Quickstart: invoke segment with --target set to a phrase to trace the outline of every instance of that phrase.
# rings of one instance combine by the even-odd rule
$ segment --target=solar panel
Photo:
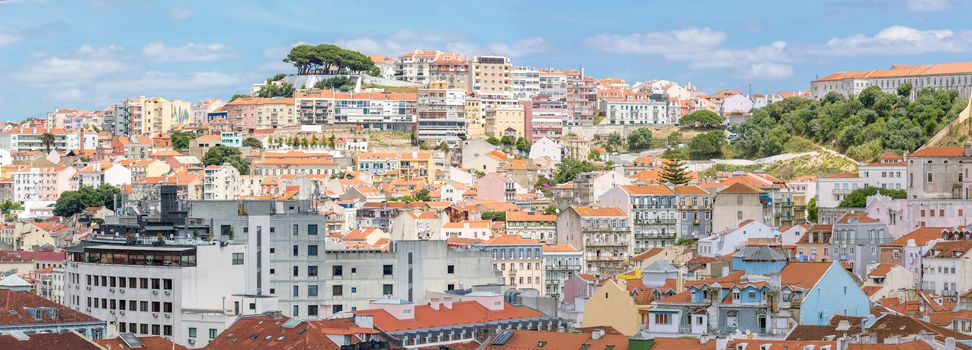
[[[301,323],[301,320],[292,318],[292,319],[287,320],[282,326],[284,328],[294,328]]]
[[[131,333],[119,333],[120,338],[122,339],[129,348],[140,348],[145,347],[143,343],[138,337]]]
[[[491,344],[495,346],[502,346],[506,344],[512,337],[513,333],[509,331],[501,331],[496,337]]]
[[[11,331],[6,334],[8,334],[12,336],[16,339],[20,341],[26,341],[30,339],[23,331],[15,330],[16,331]]]

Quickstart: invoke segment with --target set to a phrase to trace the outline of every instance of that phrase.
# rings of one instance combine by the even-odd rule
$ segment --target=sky
[[[127,97],[156,96],[194,101],[212,97],[225,99],[276,73],[294,73],[296,69],[281,61],[290,47],[297,44],[333,43],[368,54],[394,56],[416,49],[434,49],[510,56],[515,66],[581,68],[594,77],[619,77],[631,82],[664,78],[710,91],[727,88],[765,92],[804,90],[813,79],[835,72],[889,68],[893,64],[927,64],[970,60],[972,49],[972,23],[966,19],[972,3],[957,0],[717,1],[450,1],[284,1],[0,0],[0,121],[42,116],[56,108],[102,109]]]

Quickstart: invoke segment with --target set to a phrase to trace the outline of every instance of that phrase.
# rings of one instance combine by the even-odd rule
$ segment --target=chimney
[[[955,350],[956,341],[954,337],[948,337],[945,339],[944,346],[944,350]],[[966,149],[968,152],[968,145],[970,144],[966,144]]]
[[[724,337],[717,337],[716,340],[716,345],[715,350],[727,350],[728,343],[729,339]]]
[[[963,154],[965,157],[969,157],[972,156],[972,143],[965,143],[963,146]]]
[[[431,298],[429,306],[434,310],[440,310],[441,304],[440,299],[438,298]]]
[[[442,306],[446,308],[447,309],[452,309],[453,305],[453,300],[451,296],[449,296],[441,298]]]
[[[604,336],[606,332],[602,329],[594,329],[592,332],[591,336],[593,340],[598,340]],[[954,350],[954,339],[952,339],[953,341],[953,349],[950,350]],[[945,349],[948,350],[950,349]]]

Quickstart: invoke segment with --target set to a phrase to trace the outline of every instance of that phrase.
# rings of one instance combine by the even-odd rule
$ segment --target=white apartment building
[[[605,112],[606,118],[601,124],[614,125],[673,125],[676,121],[678,117],[677,109],[672,108],[667,100],[655,100],[651,99],[646,96],[635,95],[630,97],[639,97],[637,98],[613,99],[602,99],[600,102],[600,110]]]
[[[433,50],[414,50],[414,51],[400,55],[397,64],[395,71],[395,75],[396,79],[421,84],[428,84],[432,75],[432,65],[438,57],[443,55],[452,56],[463,56],[459,53],[442,52]]]
[[[970,250],[972,244],[967,237],[961,237],[957,240],[950,240],[938,242],[924,253],[922,260],[922,277],[921,288],[926,291],[947,297],[956,297],[972,290],[972,278],[968,278],[972,270],[972,262],[970,262]]]
[[[821,99],[831,92],[837,92],[843,95],[858,94],[869,86],[877,86],[886,93],[896,94],[899,86],[908,83],[912,83],[911,98],[915,98],[918,89],[953,90],[958,92],[961,98],[968,99],[972,90],[972,62],[956,62],[950,63],[910,66],[912,65],[893,65],[889,69],[858,72],[844,72],[831,74],[811,82],[811,93],[814,98]]]
[[[847,173],[817,178],[815,192],[817,199],[817,206],[824,208],[835,208],[848,195],[855,190],[869,186],[887,189],[906,189],[907,183],[907,167],[902,157],[890,152],[881,156],[877,162],[859,166],[857,173]]]
[[[435,145],[442,141],[451,144],[455,144],[461,141],[466,135],[465,100],[465,90],[460,88],[449,88],[446,82],[432,82],[428,88],[418,90],[417,97],[417,138],[422,141],[429,142]]]
[[[42,137],[46,132],[53,136],[53,142],[50,146],[50,150],[63,150],[67,149],[67,132],[63,129],[51,129],[28,127],[19,127],[7,130],[0,131],[0,148],[12,152],[37,151],[46,151],[47,145],[43,142]]]
[[[548,96],[553,100],[565,100],[567,95],[567,75],[565,71],[559,70],[540,70],[539,75],[539,88],[538,95],[544,96]]]
[[[268,305],[256,298],[240,298],[249,290],[254,290],[254,281],[247,278],[247,250],[245,245],[237,244],[201,243],[197,245],[162,246],[92,243],[70,248],[65,269],[65,302],[69,307],[108,322],[109,328],[121,333],[127,332],[143,336],[160,336],[191,348],[203,347],[233,321],[237,315],[276,309],[272,302]]]
[[[534,68],[522,67],[515,67],[512,72],[513,86],[513,96],[515,99],[522,100],[530,99],[540,93],[540,71]]]
[[[295,93],[295,110],[300,123],[304,125],[318,125],[349,124],[358,125],[367,130],[411,130],[416,121],[416,105],[417,95],[413,93],[380,93],[376,92],[354,93],[348,93],[325,90],[312,89],[307,92],[299,91]]]
[[[209,166],[204,169],[204,176],[203,199],[208,200],[221,200],[236,199],[238,195],[242,192],[240,175],[238,170],[234,167],[225,165],[219,166]]]

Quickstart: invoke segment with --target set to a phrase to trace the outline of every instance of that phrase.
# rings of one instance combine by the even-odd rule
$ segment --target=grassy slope
[[[712,176],[719,171],[735,171],[737,170],[751,172],[757,170],[762,170],[772,176],[787,180],[797,177],[809,175],[820,176],[827,176],[839,173],[855,172],[857,169],[857,164],[844,158],[827,153],[822,153],[815,155],[807,155],[787,160],[763,164],[747,166],[736,166],[721,164],[717,164],[702,172],[701,176],[706,177]]]

